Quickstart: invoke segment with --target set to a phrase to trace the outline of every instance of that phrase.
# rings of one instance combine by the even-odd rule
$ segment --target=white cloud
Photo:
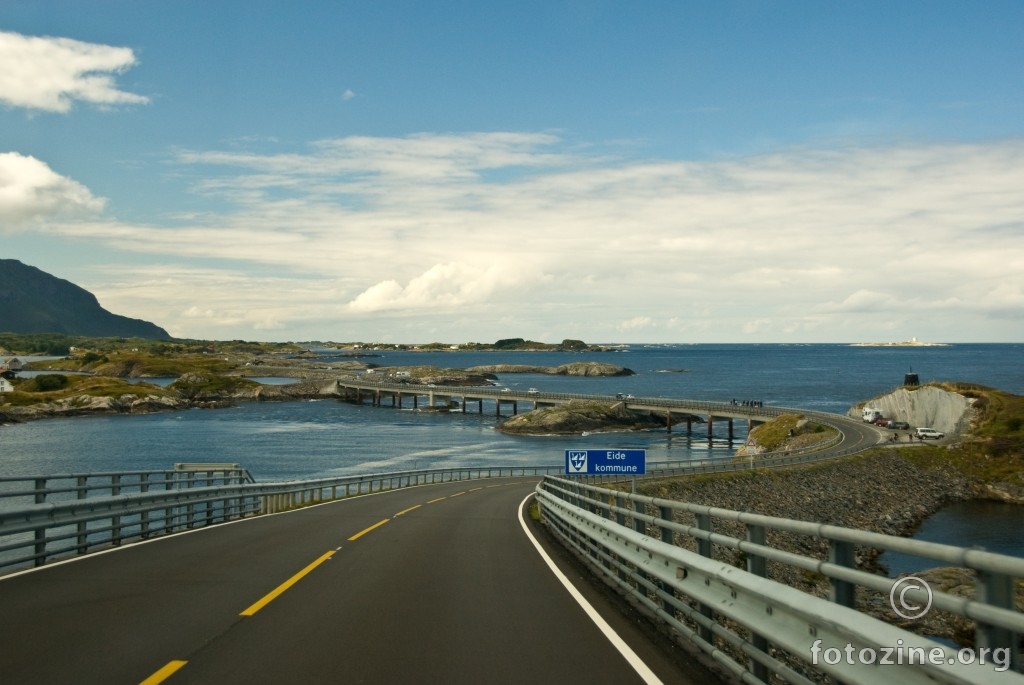
[[[40,37],[25,36],[17,33],[0,31],[0,101],[11,106],[44,111],[68,112],[75,100],[101,105],[146,104],[149,98],[118,89],[113,76],[135,65],[136,60],[132,49],[88,43],[66,38]]]
[[[218,261],[217,275],[191,271],[172,286],[156,286],[127,314],[160,320],[152,311],[166,312],[171,332],[209,338],[233,325],[253,331],[282,330],[289,338],[418,339],[420,335],[443,339],[485,339],[559,331],[554,336],[609,341],[624,335],[653,340],[862,340],[885,332],[884,339],[904,336],[1016,338],[1010,315],[1024,291],[1024,194],[1024,140],[841,149],[790,149],[763,156],[706,161],[620,161],[584,156],[552,134],[482,133],[322,140],[304,151],[269,154],[214,151],[178,153],[175,161],[207,175],[197,191],[223,199],[229,209],[184,220],[177,226],[134,225],[109,221],[55,223],[49,230],[112,250],[146,254],[183,269],[198,259]]]
[[[377,283],[355,297],[348,305],[352,310],[362,312],[390,310],[409,310],[452,309],[487,301],[501,288],[512,289],[535,278],[535,274],[530,271],[507,270],[499,266],[489,266],[458,264],[438,264],[413,279],[404,287],[394,280],[388,280]]]
[[[656,325],[653,319],[648,316],[638,316],[622,322],[619,325],[619,330],[628,331],[640,330],[652,327]]]
[[[0,153],[0,217],[9,228],[27,221],[69,213],[98,212],[103,209],[104,199],[94,197],[87,188],[75,181],[57,174],[46,164],[30,156],[25,156],[15,152]]]
[[[348,101],[353,99],[356,97],[356,93],[350,89],[346,89],[343,93],[341,97],[342,101]]]

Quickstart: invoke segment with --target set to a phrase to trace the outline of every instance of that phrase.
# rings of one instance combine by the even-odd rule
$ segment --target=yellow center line
[[[438,502],[443,500],[447,498],[445,497],[440,497],[435,499],[434,499],[427,502],[427,504],[430,504]]]
[[[459,492],[452,495],[449,497],[455,497],[460,496],[467,493],[464,491],[460,492]]]
[[[474,492],[483,489],[483,487],[479,487],[475,488],[473,488],[468,492]]]
[[[287,580],[248,608],[241,612],[240,616],[252,616],[288,589],[321,564],[329,559],[335,554],[336,550],[333,550],[326,553]]]
[[[402,511],[395,514],[395,517],[397,517],[407,513],[421,507],[423,505],[417,504]]]
[[[383,525],[391,519],[384,519],[371,526],[348,538],[349,541],[354,541],[362,536]]]
[[[140,685],[157,685],[164,681],[185,665],[187,664],[187,661],[181,660],[173,660],[141,682]]]

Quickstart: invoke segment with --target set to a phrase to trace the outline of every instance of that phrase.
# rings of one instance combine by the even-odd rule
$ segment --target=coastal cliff
[[[885,418],[908,422],[912,426],[924,426],[931,427],[948,434],[962,433],[968,430],[973,416],[972,409],[976,398],[935,385],[902,387],[854,406],[849,410],[848,415],[852,418],[861,418],[861,409],[867,406],[880,410]]]

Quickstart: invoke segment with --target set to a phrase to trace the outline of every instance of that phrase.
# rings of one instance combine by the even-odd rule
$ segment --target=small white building
[[[17,357],[0,357],[0,374],[8,372],[17,372],[22,370],[23,364]]]
[[[0,377],[0,394],[13,391],[13,385],[6,378]]]

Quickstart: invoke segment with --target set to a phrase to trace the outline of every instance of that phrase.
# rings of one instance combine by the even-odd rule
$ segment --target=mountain
[[[150,322],[114,314],[102,308],[94,295],[74,284],[12,259],[0,259],[0,331],[15,333],[51,333],[95,337],[137,337],[151,339],[171,339],[170,335],[163,329]]]

